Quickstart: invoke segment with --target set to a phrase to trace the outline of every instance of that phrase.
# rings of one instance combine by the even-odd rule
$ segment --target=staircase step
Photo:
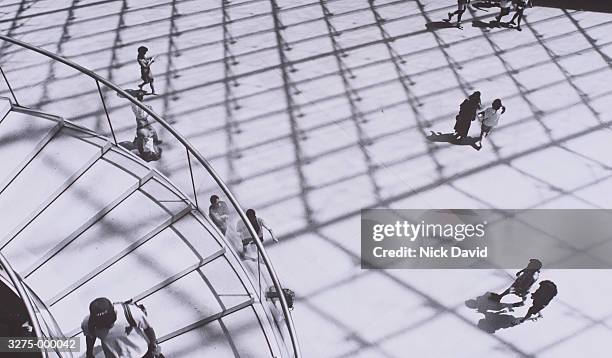
[[[222,306],[218,294],[232,294],[243,303],[252,299],[241,286],[240,281],[235,282],[234,290],[227,292],[219,292],[207,281],[208,277],[198,270],[165,287],[140,301],[146,306],[149,313],[149,321],[159,337],[171,334],[176,331],[214,315],[218,314],[231,307]],[[228,265],[226,273],[233,276],[223,276],[228,280],[235,280],[235,276]],[[172,314],[166,314],[171,307]]]
[[[163,353],[168,357],[192,358],[209,357],[223,358],[238,357],[268,357],[281,356],[271,352],[265,337],[251,307],[247,307],[223,317],[218,320],[165,341],[161,343]]]
[[[13,111],[10,111],[3,119],[0,123],[0,164],[0,184],[6,182],[29,156],[33,151],[37,151],[43,143],[47,142],[48,138],[57,128],[58,122],[47,119],[34,117],[29,115]]]
[[[36,290],[41,298],[46,302],[58,294],[63,288],[76,282],[85,274],[137,242],[148,239],[173,221],[174,216],[178,217],[185,213],[178,210],[190,210],[186,204],[173,202],[168,205],[159,206],[146,194],[146,190],[152,180],[132,194],[106,215],[80,235],[71,238],[72,242],[64,242],[53,249],[50,253],[45,255],[45,259],[37,263],[23,273],[28,283]],[[47,277],[54,277],[54,285],[49,285],[44,282]],[[65,264],[70,261],[70,265]]]
[[[22,272],[32,265],[56,245],[76,231],[84,223],[95,217],[112,203],[114,199],[120,197],[126,192],[135,190],[138,183],[138,178],[118,168],[115,164],[108,160],[111,153],[107,152],[103,158],[97,162],[72,185],[64,192],[27,226],[27,222],[23,222],[18,226],[24,228],[13,237],[16,233],[12,232],[4,241],[12,239],[2,250],[17,272]]]
[[[89,302],[97,297],[104,296],[116,302],[128,300],[140,294],[191,267],[197,267],[201,261],[176,233],[174,229],[168,228],[141,246],[125,257],[98,274],[53,305],[50,309],[54,315],[63,317],[62,322],[62,328],[66,333],[79,328],[81,320],[87,312]],[[218,247],[208,253],[212,260],[223,251]]]
[[[67,179],[91,165],[92,160],[101,154],[102,148],[95,143],[84,139],[74,137],[75,133],[71,129],[63,128],[29,163],[0,195],[0,210],[3,214],[2,226],[0,228],[0,237],[4,237],[13,230],[27,217],[51,196],[59,190]]]

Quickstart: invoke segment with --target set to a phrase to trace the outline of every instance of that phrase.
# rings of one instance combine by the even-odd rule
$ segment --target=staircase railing
[[[267,301],[261,286],[270,283],[276,292],[283,292],[282,286],[263,244],[239,203],[227,186],[204,156],[181,134],[170,124],[149,107],[140,102],[129,93],[115,84],[92,71],[69,60],[41,48],[0,34],[0,40],[30,51],[27,59],[17,61],[13,60],[14,52],[7,60],[3,60],[0,72],[16,105],[27,107],[24,101],[25,95],[18,99],[19,91],[30,91],[42,88],[43,96],[36,109],[61,115],[76,122],[85,120],[90,117],[104,118],[108,125],[108,132],[101,129],[99,120],[85,127],[112,138],[116,146],[122,143],[117,139],[126,131],[118,128],[116,120],[114,127],[112,119],[116,115],[122,118],[133,117],[131,113],[126,116],[119,113],[127,109],[124,102],[117,104],[112,102],[126,100],[148,114],[168,134],[180,144],[171,148],[174,152],[167,154],[164,150],[164,156],[173,155],[176,160],[178,153],[177,149],[184,150],[184,163],[183,168],[188,169],[188,173],[168,170],[160,165],[157,169],[172,179],[194,203],[202,215],[207,216],[202,207],[200,198],[206,194],[212,194],[219,190],[231,205],[232,214],[244,224],[257,248],[256,268],[251,270],[258,280],[258,295],[261,302]],[[273,306],[280,305],[280,316],[272,314],[275,325],[280,329],[279,323],[284,326],[289,336],[290,346],[285,348],[295,358],[301,357],[298,340],[288,304],[283,294],[279,294]],[[29,54],[39,54],[51,60],[49,67],[51,81],[68,81],[60,87],[48,88],[48,84],[35,78],[30,85],[21,85],[33,76],[29,71],[36,66],[31,64]],[[19,76],[20,87],[13,86],[2,67],[11,62],[19,65],[13,72],[23,72],[23,76]],[[62,64],[77,72],[61,74],[57,64]],[[87,112],[88,106],[93,101],[97,102],[98,109]],[[85,75],[95,82],[95,87],[82,79],[79,75]],[[117,95],[111,98],[105,97],[105,90]],[[239,250],[240,242],[233,242],[235,253]],[[71,117],[70,112],[76,110],[86,110],[75,114]],[[265,272],[260,269],[260,262],[265,268]],[[164,147],[169,147],[164,137]],[[176,161],[172,161],[171,165],[176,166]],[[123,127],[135,128],[131,125]]]

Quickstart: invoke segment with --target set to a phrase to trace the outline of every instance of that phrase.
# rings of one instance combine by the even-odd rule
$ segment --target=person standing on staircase
[[[264,238],[263,229],[264,227],[270,234],[270,235],[274,242],[278,242],[278,239],[274,235],[271,229],[267,226],[262,218],[257,216],[254,209],[248,209],[246,212],[246,216],[258,235],[259,240],[263,242]],[[246,252],[249,245],[254,244],[254,240],[251,235],[244,221],[239,220],[236,228],[241,237],[243,249],[240,255],[243,260],[246,256]]]
[[[164,358],[160,348],[157,344],[155,332],[148,322],[143,306],[128,302],[113,304],[108,298],[102,297],[92,301],[89,306],[89,315],[84,318],[81,327],[86,338],[86,358],[94,358],[94,347],[96,339],[100,339],[105,358]]]
[[[229,210],[227,204],[216,195],[212,195],[210,198],[209,215],[214,224],[218,227],[221,232],[225,235],[227,228],[227,222],[229,219]]]

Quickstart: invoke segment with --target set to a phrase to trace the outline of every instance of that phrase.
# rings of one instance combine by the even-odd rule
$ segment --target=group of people
[[[158,344],[154,330],[147,317],[147,312],[144,306],[131,301],[123,302],[113,302],[104,296],[92,301],[89,306],[89,313],[82,322],[81,327],[86,339],[86,358],[93,358],[95,342],[99,339],[103,353],[107,357],[126,357],[159,358],[164,357]],[[230,214],[227,204],[216,195],[212,195],[210,199],[209,216],[213,222],[223,234],[227,233]],[[274,242],[278,242],[271,229],[267,226],[262,218],[258,217],[253,209],[247,209],[246,216],[255,230],[260,240],[264,240],[263,228],[267,230]],[[244,259],[248,247],[255,243],[244,221],[239,220],[235,228],[240,237],[243,251],[240,256]],[[290,294],[284,293],[287,298],[293,299],[293,294],[291,290],[287,290]]]
[[[213,222],[224,236],[227,233],[230,214],[227,204],[216,195],[210,196],[209,216]],[[267,226],[265,222],[262,218],[257,216],[254,209],[248,209],[246,212],[247,219],[256,232],[259,239],[263,242],[264,238],[263,228],[269,232],[270,236],[274,242],[278,242],[271,228]],[[239,219],[235,227],[242,245],[242,250],[240,253],[241,258],[245,259],[248,248],[255,243],[244,221]]]
[[[495,301],[500,302],[503,297],[509,294],[513,294],[521,298],[521,301],[510,305],[513,307],[519,307],[524,305],[531,288],[539,278],[539,274],[542,267],[542,262],[536,259],[531,259],[527,267],[516,273],[516,278],[513,284],[507,289],[500,294],[491,293],[490,298]],[[531,306],[523,317],[517,319],[513,324],[518,324],[522,323],[533,316],[541,317],[541,312],[551,301],[558,293],[556,285],[551,281],[545,280],[540,282],[538,289],[531,294],[532,302]]]
[[[522,32],[521,23],[525,9],[532,6],[531,0],[500,0],[495,2],[495,6],[500,6],[500,13],[495,18],[495,24],[498,26],[502,24],[502,18],[510,14],[512,6],[514,6],[515,13],[509,22],[504,23],[506,26],[514,28]],[[461,22],[462,17],[469,5],[471,0],[458,0],[457,10],[454,12],[448,12],[448,18],[443,20],[450,23],[456,14],[457,18],[456,28],[463,29]]]
[[[482,108],[481,97],[481,93],[477,90],[461,103],[459,113],[456,117],[453,136],[455,141],[459,142],[468,137],[468,133],[472,123],[477,117],[481,123],[480,134],[475,143],[476,147],[479,151],[482,147],[482,140],[490,134],[494,127],[499,124],[500,117],[506,110],[502,103],[501,99],[495,99],[490,107],[480,112],[477,112]]]

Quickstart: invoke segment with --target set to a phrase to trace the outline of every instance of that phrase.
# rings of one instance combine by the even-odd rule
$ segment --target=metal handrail
[[[36,338],[42,338],[42,332],[40,324],[36,315],[35,310],[29,297],[24,287],[21,279],[18,275],[13,269],[4,255],[0,253],[0,264],[8,274],[11,281],[15,289],[16,289],[24,304],[31,321]],[[43,351],[41,351],[41,356],[46,358],[46,353]]]
[[[255,243],[268,272],[272,279],[274,287],[279,294],[278,297],[284,317],[286,321],[295,358],[301,358],[301,353],[294,325],[287,302],[284,296],[281,284],[262,243],[246,214],[232,193],[210,164],[198,150],[194,147],[177,131],[167,122],[153,111],[132,96],[121,88],[90,70],[58,55],[33,45],[0,34],[0,39],[35,52],[62,63],[82,73],[95,80],[97,84],[102,83],[116,92],[120,94],[151,116],[159,124],[169,132],[184,146],[188,153],[190,153],[200,162],[224,193],[245,224],[252,238]],[[113,138],[115,134],[111,124],[111,131]],[[14,100],[18,102],[12,90],[11,90]],[[8,85],[8,79],[4,76],[7,83]]]

